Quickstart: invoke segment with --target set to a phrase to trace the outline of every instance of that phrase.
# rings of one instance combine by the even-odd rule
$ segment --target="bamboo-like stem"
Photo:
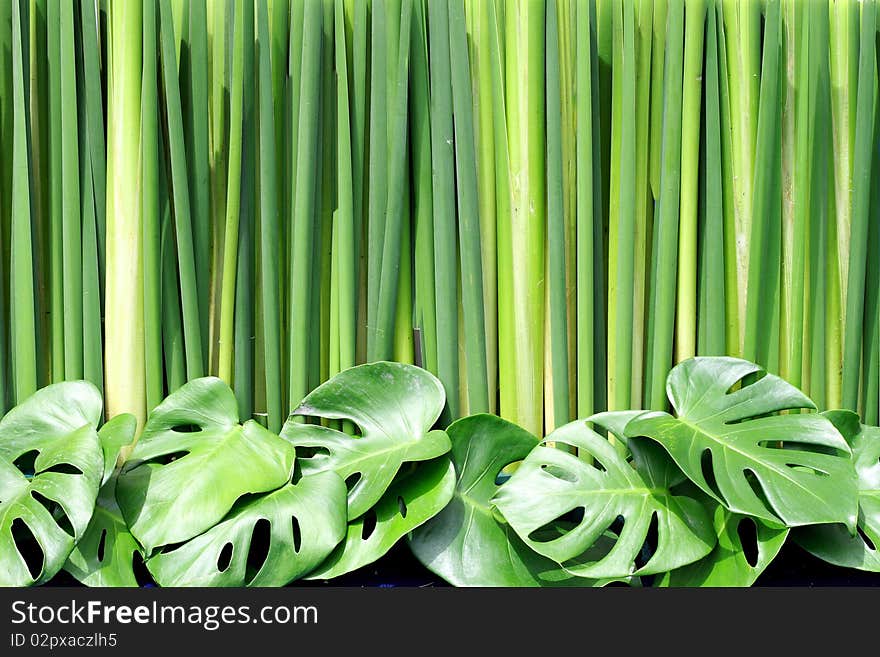
[[[664,114],[659,205],[654,234],[654,262],[655,272],[650,292],[650,310],[653,320],[648,338],[650,346],[646,385],[646,403],[651,409],[663,410],[666,406],[665,378],[673,358],[674,314],[675,277],[678,255],[679,200],[682,159],[681,125],[684,46],[684,0],[669,0],[664,71]]]
[[[844,407],[854,410],[858,410],[863,325],[865,314],[865,279],[867,263],[868,227],[870,213],[871,163],[874,143],[875,81],[877,67],[876,56],[876,7],[873,1],[862,3],[858,81],[852,187],[847,289],[845,299],[846,309],[845,320],[842,400]]]
[[[261,276],[263,341],[265,365],[266,409],[269,431],[279,432],[285,413],[282,403],[281,340],[281,325],[279,279],[281,245],[277,238],[280,231],[278,207],[275,116],[270,52],[268,11],[264,3],[259,3],[257,14],[257,37],[259,52],[258,65],[260,201]]]
[[[11,190],[11,218],[10,256],[11,348],[12,382],[13,390],[12,403],[21,403],[37,389],[37,374],[35,296],[32,262],[33,251],[29,161],[30,133],[28,110],[26,54],[27,50],[27,11],[22,9],[23,0],[15,0],[12,9],[12,115],[13,137]]]
[[[444,0],[428,0],[429,55],[431,103],[431,148],[433,179],[434,248],[437,337],[437,360],[438,376],[447,391],[447,417],[452,420],[460,415],[459,385],[457,272],[456,255],[454,165],[451,68],[449,49],[449,28],[448,3]]]
[[[143,282],[142,219],[139,183],[142,53],[142,7],[138,2],[112,3],[108,8],[109,19],[108,106],[107,211],[107,244],[106,307],[114,309],[105,316],[105,405],[108,418],[125,412],[134,414],[139,427],[143,426],[146,411],[144,335],[143,328]]]
[[[541,61],[544,48],[544,32],[541,20],[544,14],[544,0],[516,0],[506,5],[506,100],[510,171],[511,215],[498,220],[510,222],[512,272],[513,316],[516,329],[514,340],[516,347],[512,356],[516,363],[517,423],[537,436],[543,434],[543,384],[541,380],[543,369],[544,294],[545,186],[544,121],[544,68]]]
[[[306,2],[304,7],[301,82],[298,111],[296,171],[296,183],[292,222],[292,249],[290,307],[292,323],[290,329],[290,371],[289,404],[292,411],[307,394],[309,387],[309,310],[313,303],[311,287],[307,282],[312,269],[315,214],[316,210],[316,163],[318,142],[317,107],[320,85],[319,65],[322,51],[322,8],[318,2]]]
[[[683,77],[681,177],[677,305],[676,310],[676,360],[683,360],[696,354],[697,321],[698,184],[699,180],[700,120],[702,94],[704,33],[706,18],[706,0],[685,0],[685,44]]]
[[[141,103],[141,142],[143,146],[141,169],[143,243],[144,291],[143,321],[145,358],[145,390],[147,411],[151,412],[164,398],[164,371],[162,353],[162,298],[160,202],[159,193],[159,141],[158,112],[157,33],[158,17],[155,0],[146,0],[144,4],[143,37],[143,65]]]

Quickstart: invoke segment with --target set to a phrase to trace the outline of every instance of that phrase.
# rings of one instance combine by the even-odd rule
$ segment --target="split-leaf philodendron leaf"
[[[777,376],[766,374],[755,364],[735,358],[693,358],[679,364],[669,373],[667,391],[677,416],[655,411],[640,415],[626,425],[628,437],[647,436],[662,445],[691,480],[731,511],[791,526],[838,522],[854,529],[857,515],[856,477],[849,455],[851,449],[830,421],[818,413],[779,413],[786,410],[815,409],[814,404],[801,392]]]
[[[121,471],[117,483],[117,500],[131,531],[149,555],[159,546],[186,541],[211,528],[228,513],[238,498],[245,494],[269,492],[282,486],[291,478],[296,450],[289,442],[279,438],[251,419],[239,425],[236,399],[229,386],[218,378],[206,377],[191,381],[166,398],[150,415],[141,437]]]
[[[102,426],[98,432],[99,439],[104,457],[104,471],[101,484],[106,484],[116,469],[121,453],[125,447],[129,447],[134,442],[137,426],[137,420],[132,414],[124,413],[112,418]]]
[[[859,508],[857,532],[853,533],[839,523],[800,528],[793,536],[799,545],[814,555],[835,565],[880,573],[880,491],[880,428],[867,426],[860,424],[858,415],[849,411],[836,410],[825,413],[847,440],[852,448],[852,457],[858,480],[858,500]]]
[[[136,587],[138,583],[134,568],[135,555],[141,553],[141,548],[130,532],[115,499],[116,478],[112,477],[100,490],[92,518],[85,533],[69,556],[64,568],[82,584],[92,587]]]
[[[331,471],[302,477],[296,484],[290,483],[276,491],[241,501],[225,519],[203,534],[168,552],[160,552],[147,561],[147,566],[160,586],[283,586],[317,567],[346,535],[346,488],[341,478]],[[260,524],[265,528],[261,537]]]
[[[450,425],[447,431],[452,443],[451,457],[455,468],[457,481],[453,498],[440,513],[412,533],[410,547],[418,559],[428,568],[455,586],[527,587],[532,586],[589,585],[592,581],[571,576],[555,562],[537,553],[524,543],[493,509],[490,501],[503,485],[496,480],[506,467],[523,460],[539,442],[537,438],[518,426],[494,415],[481,414],[463,418]]]
[[[455,483],[455,472],[450,460],[445,456],[430,461],[411,465],[411,470],[396,478],[375,506],[362,516],[350,522],[344,540],[316,570],[307,579],[331,579],[350,572],[374,562],[387,553],[401,538],[433,517],[447,505],[453,494]]]
[[[445,394],[441,383],[427,371],[411,365],[387,362],[376,362],[345,370],[317,388],[306,397],[283,428],[281,435],[298,448],[300,466],[304,475],[333,469],[349,484],[349,519],[356,519],[376,504],[391,484],[402,465],[407,462],[429,460],[445,454],[451,447],[445,431],[431,430],[444,406]],[[351,421],[359,427],[361,435],[353,435],[318,425],[302,423],[296,415]]]
[[[64,568],[80,582],[91,587],[133,587],[139,585],[134,570],[135,555],[141,553],[141,548],[130,532],[116,501],[116,466],[121,450],[133,443],[136,431],[136,419],[131,414],[119,414],[100,427],[98,434],[104,457],[104,474],[93,515],[84,535],[69,556]]]
[[[590,429],[586,421],[578,420],[557,429],[532,451],[494,498],[495,504],[520,537],[533,549],[561,564],[577,576],[595,578],[616,578],[657,573],[696,561],[710,552],[715,540],[709,517],[698,501],[671,493],[668,487],[678,475],[666,462],[669,458],[659,449],[647,444],[639,451],[633,464],[624,459],[611,443]],[[572,528],[559,535],[541,536],[540,530],[579,510],[583,513]],[[605,555],[584,557],[592,546],[613,527],[619,536]],[[577,449],[581,457],[590,455],[594,460],[592,464],[558,446]],[[649,546],[648,538],[652,523],[656,526],[656,546]],[[645,547],[654,550],[645,563],[637,563]],[[616,527],[622,519],[622,529]]]
[[[699,561],[663,574],[658,586],[681,587],[747,587],[752,585],[782,549],[790,529],[776,525],[771,525],[760,519],[731,512],[688,482],[688,493],[700,500],[712,514],[714,529],[719,540],[711,553]]]
[[[101,416],[102,402],[99,392],[93,385],[83,382],[63,382],[44,388],[10,411],[0,422],[0,586],[24,586],[48,581],[61,569],[75,544],[83,535],[90,521],[103,472],[103,458],[96,428]]]

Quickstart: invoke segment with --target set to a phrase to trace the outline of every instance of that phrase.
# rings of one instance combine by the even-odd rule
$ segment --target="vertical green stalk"
[[[125,412],[132,413],[137,418],[139,427],[143,426],[146,411],[144,334],[143,329],[143,284],[142,221],[139,182],[142,64],[142,6],[138,2],[111,3],[108,9],[109,18],[108,107],[107,244],[106,307],[114,309],[105,316],[105,405],[108,417]]]
[[[103,390],[103,354],[100,269],[100,261],[96,215],[96,199],[92,172],[93,166],[89,144],[96,129],[92,122],[94,118],[89,115],[90,103],[87,94],[85,60],[83,49],[83,37],[76,41],[76,67],[77,95],[83,100],[77,105],[78,120],[81,128],[78,132],[79,166],[79,177],[81,185],[80,214],[82,221],[81,233],[82,251],[82,268],[81,272],[82,288],[80,292],[82,300],[83,378],[93,383],[99,390]],[[103,117],[99,117],[100,125],[103,128]]]
[[[60,381],[65,378],[64,343],[63,224],[62,125],[60,26],[60,3],[50,1],[47,11],[47,32],[49,87],[49,123],[50,127],[49,144],[49,189],[50,291],[50,304],[51,380]]]
[[[242,81],[243,86],[240,213],[235,280],[233,371],[233,388],[238,404],[240,417],[247,419],[252,416],[254,409],[254,371],[255,299],[253,294],[255,275],[255,221],[256,134],[254,110],[254,72],[254,6],[246,1],[241,8],[243,33],[246,40],[242,63],[243,70]]]
[[[285,414],[282,404],[281,345],[280,333],[281,327],[279,293],[280,245],[277,237],[280,231],[279,222],[277,181],[276,142],[268,18],[268,11],[264,3],[258,3],[257,15],[259,59],[258,63],[260,200],[261,276],[260,281],[263,304],[263,341],[265,362],[266,408],[269,430],[276,433],[280,430]]]
[[[190,209],[190,198],[179,83],[174,55],[175,39],[170,0],[160,0],[159,7],[162,74],[162,87],[164,91],[164,106],[172,183],[173,209],[179,272],[186,361],[188,379],[195,379],[205,374],[201,333],[201,319],[196,264],[197,259],[193,246],[193,234]]]
[[[726,330],[724,284],[724,262],[723,189],[727,182],[723,178],[721,132],[720,92],[718,58],[718,40],[716,14],[719,5],[714,0],[710,0],[707,21],[704,76],[705,90],[704,145],[704,159],[702,169],[702,212],[699,234],[699,296],[697,354],[708,356],[725,356]]]
[[[87,147],[89,151],[90,166],[88,172],[94,191],[94,199],[98,200],[95,205],[96,233],[100,281],[102,289],[105,283],[106,242],[106,228],[105,205],[101,199],[106,199],[106,163],[105,130],[103,111],[104,106],[101,79],[99,28],[97,21],[95,2],[81,1],[81,21],[84,95],[86,110]]]
[[[82,249],[80,203],[78,116],[76,111],[77,101],[73,9],[73,2],[61,2],[60,10],[61,103],[65,111],[61,111],[62,201],[62,234],[63,246],[62,261],[64,317],[64,377],[68,380],[82,379],[83,368],[82,264]]]
[[[516,329],[514,340],[516,347],[513,357],[516,363],[517,423],[537,436],[543,434],[543,355],[544,310],[545,194],[546,179],[544,144],[544,32],[542,24],[544,0],[516,0],[506,5],[506,90],[510,172],[511,216],[501,220],[510,222],[513,271],[513,316]]]
[[[366,248],[367,266],[367,361],[376,360],[375,351],[376,331],[378,327],[378,307],[382,265],[381,261],[384,239],[384,222],[388,194],[387,109],[388,86],[387,73],[387,48],[392,37],[387,32],[387,8],[385,0],[379,0],[372,5],[370,95],[368,219],[367,231],[368,241]]]
[[[242,146],[244,126],[243,111],[243,76],[245,43],[249,43],[244,32],[243,11],[236,11],[234,18],[232,64],[232,81],[230,86],[229,115],[229,135],[226,198],[226,210],[223,245],[222,280],[220,310],[218,376],[232,385],[234,341],[234,327],[239,230],[242,188],[241,183],[243,150]]]
[[[732,172],[732,193],[735,257],[727,259],[726,296],[729,300],[728,308],[730,316],[737,318],[735,339],[729,337],[729,344],[735,347],[734,355],[740,355],[744,339],[749,269],[749,244],[753,222],[752,207],[759,95],[761,78],[761,0],[736,0],[722,3],[726,41],[727,73],[730,124],[729,132]]]
[[[393,358],[393,350],[402,254],[404,247],[402,240],[404,185],[390,184],[386,188],[387,193],[383,229],[379,285],[374,333],[373,360],[387,360]],[[400,46],[398,52],[396,83],[393,93],[394,102],[392,111],[388,118],[393,131],[388,136],[390,143],[388,161],[384,164],[388,169],[388,181],[405,181],[406,172],[408,79],[412,5],[411,0],[403,0],[399,32]]]
[[[680,207],[678,282],[676,320],[676,361],[695,356],[697,317],[698,189],[700,165],[700,141],[703,47],[706,13],[706,0],[686,0],[685,5],[686,22],[683,78],[681,184]]]
[[[617,102],[620,108],[613,114],[617,122],[616,134],[619,138],[619,155],[612,157],[612,164],[616,163],[618,168],[612,170],[612,194],[618,193],[618,201],[612,204],[609,230],[612,243],[609,247],[609,281],[609,341],[608,358],[612,366],[609,372],[609,409],[620,410],[629,408],[632,385],[633,309],[634,285],[634,245],[632,237],[635,230],[636,198],[635,186],[636,168],[636,135],[635,114],[630,110],[636,106],[636,80],[634,8],[631,0],[623,0],[617,8],[615,32],[620,32],[616,48],[620,50],[617,56],[621,70]]]
[[[208,111],[208,69],[207,20],[205,0],[188,0],[189,51],[188,86],[183,90],[184,100],[183,107],[185,126],[188,184],[196,289],[199,317],[199,333],[202,363],[206,363],[209,328],[210,269],[211,227],[209,149],[208,123],[205,119]]]
[[[461,281],[461,297],[464,325],[464,346],[467,377],[468,409],[471,414],[489,411],[483,290],[477,169],[472,92],[470,79],[465,16],[462,0],[449,0],[450,48],[458,203]]]
[[[449,44],[449,28],[448,5],[446,0],[428,0],[429,53],[431,104],[431,148],[433,175],[434,241],[436,301],[438,376],[447,391],[448,418],[457,419],[460,413],[459,384],[457,275],[456,253],[453,130],[453,107]]]
[[[158,19],[156,0],[146,0],[143,4],[143,63],[141,104],[141,142],[143,146],[141,169],[143,239],[144,295],[143,318],[145,358],[145,387],[147,412],[151,412],[164,398],[164,372],[162,352],[162,291],[161,239],[159,185],[158,116],[157,27]]]
[[[432,187],[430,82],[428,66],[428,50],[425,0],[416,0],[414,5],[413,28],[411,115],[413,178],[413,189],[415,244],[415,303],[416,325],[420,331],[420,364],[431,372],[437,375],[437,325],[435,287],[433,193]]]
[[[498,357],[498,298],[497,265],[497,228],[495,187],[496,173],[494,129],[493,124],[497,117],[493,114],[490,43],[489,2],[475,2],[468,5],[472,13],[472,59],[471,66],[476,122],[478,192],[482,265],[484,319],[487,359],[487,379],[489,390],[489,410],[497,413]]]
[[[682,160],[682,122],[684,41],[684,0],[669,0],[664,73],[662,159],[659,202],[654,234],[654,282],[650,290],[650,310],[653,320],[648,338],[650,348],[646,385],[646,402],[651,409],[662,410],[666,407],[665,379],[673,360],[673,339],[676,289],[674,283],[676,276],[678,255],[679,201]]]
[[[32,213],[30,184],[30,131],[28,111],[29,99],[26,82],[28,78],[27,57],[27,11],[22,9],[25,0],[14,0],[12,10],[12,116],[13,138],[11,191],[12,220],[10,246],[11,355],[13,394],[13,404],[21,403],[37,389],[37,374],[35,296],[33,270]]]
[[[546,402],[552,405],[553,416],[547,419],[548,428],[562,426],[569,421],[568,333],[567,326],[565,252],[565,239],[561,108],[562,94],[560,75],[559,18],[557,0],[548,0],[546,7],[546,93],[547,131],[547,251],[549,324],[548,339],[550,350],[550,395]]]
[[[780,264],[779,259],[779,223],[781,208],[781,115],[779,73],[782,39],[779,0],[772,0],[768,5],[764,43],[756,152],[755,161],[763,164],[754,171],[752,226],[750,245],[748,291],[743,355],[747,359],[772,369],[770,363],[772,335],[767,334],[777,314]]]
[[[309,386],[309,354],[310,310],[313,301],[310,280],[312,268],[316,204],[316,163],[318,148],[318,132],[317,109],[319,100],[322,27],[322,8],[319,2],[306,2],[304,7],[301,78],[297,135],[296,182],[293,211],[293,260],[291,264],[291,305],[292,325],[290,329],[290,376],[289,401],[292,411],[307,394]]]
[[[844,407],[856,411],[858,407],[863,324],[865,312],[865,281],[867,261],[868,227],[870,212],[871,172],[874,141],[875,81],[877,67],[876,56],[876,8],[873,0],[861,4],[862,8],[855,134],[855,146],[851,197],[852,201],[845,316],[842,402]]]

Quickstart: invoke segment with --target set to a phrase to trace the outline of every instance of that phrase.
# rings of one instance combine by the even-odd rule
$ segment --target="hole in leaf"
[[[297,554],[300,551],[302,538],[301,533],[301,529],[298,520],[296,516],[292,516],[291,519],[292,531],[294,550]]]
[[[528,536],[529,540],[540,543],[546,543],[557,539],[563,536],[579,525],[583,520],[585,512],[585,507],[577,507],[572,509],[532,531]]]
[[[814,475],[820,477],[827,477],[830,475],[825,472],[812,467],[799,464],[789,463],[785,464],[789,468],[802,472]]]
[[[152,576],[147,568],[142,555],[139,551],[134,551],[132,559],[132,567],[134,576],[138,586],[154,586]]]
[[[732,384],[727,390],[726,394],[731,394],[756,383],[762,379],[767,375],[767,371],[757,371],[752,373],[751,373],[744,376]]]
[[[408,510],[405,502],[402,496],[398,496],[398,509],[400,514],[402,518],[406,518]]]
[[[749,518],[742,518],[737,526],[737,532],[744,556],[748,564],[753,568],[757,566],[759,556],[757,527],[753,519]]]
[[[17,518],[12,522],[11,531],[16,548],[25,562],[32,579],[34,580],[38,579],[43,570],[45,557],[43,550],[30,528],[21,518]]]
[[[553,464],[542,464],[541,469],[552,477],[571,483],[577,483],[577,478],[575,475],[564,468]]]
[[[872,551],[876,550],[875,544],[871,538],[865,533],[861,524],[857,525],[857,530],[860,537],[868,548],[868,549]]]
[[[374,533],[377,523],[377,517],[374,510],[370,509],[363,517],[362,532],[361,530],[362,540],[367,540]]]
[[[246,571],[247,580],[250,581],[257,575],[264,565],[268,557],[271,541],[271,526],[269,521],[265,518],[260,518],[255,524],[253,528],[247,556]]]
[[[718,487],[714,472],[713,463],[713,455],[711,450],[707,448],[703,452],[701,456],[701,469],[704,480],[711,491],[716,495],[718,499],[724,499]]]
[[[107,530],[103,529],[100,537],[97,549],[97,557],[99,562],[103,562],[104,558],[106,543],[107,534]]]
[[[217,561],[217,568],[221,573],[226,571],[230,566],[233,553],[233,545],[231,542],[227,542],[222,549]]]
[[[180,424],[182,425],[177,425],[171,428],[171,431],[178,433],[196,433],[202,431],[202,429],[200,426],[193,424]]]
[[[42,471],[41,473],[51,472],[63,474],[76,475],[82,475],[83,473],[81,469],[70,463],[58,463]]]
[[[659,537],[659,521],[656,511],[652,516],[645,539],[641,548],[635,559],[636,568],[642,568],[649,562],[657,550]]]
[[[360,480],[362,476],[362,472],[357,472],[350,475],[345,480],[345,484],[349,493],[353,490]]]
[[[63,508],[60,504],[46,497],[35,490],[31,490],[30,494],[33,499],[44,507],[59,527],[71,537],[75,537],[75,532]]]
[[[301,459],[320,458],[330,457],[330,452],[329,448],[323,446],[297,445],[296,450],[297,458]]]
[[[756,474],[751,469],[745,469],[743,472],[745,478],[756,497],[758,498],[765,508],[772,512],[773,508],[766,496],[762,485]]]
[[[13,465],[26,475],[33,475],[35,472],[35,467],[34,463],[39,453],[37,450],[29,450],[14,460]]]

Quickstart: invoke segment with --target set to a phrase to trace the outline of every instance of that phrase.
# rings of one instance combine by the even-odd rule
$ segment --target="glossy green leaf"
[[[333,471],[303,477],[295,484],[289,484],[268,494],[242,500],[224,520],[203,534],[168,552],[158,553],[146,562],[150,571],[161,586],[282,586],[304,575],[318,566],[346,535],[346,489],[343,481]],[[258,526],[260,522],[267,523],[269,534],[268,545],[257,545],[259,535]],[[261,560],[257,554],[262,548],[266,550]]]
[[[849,458],[850,448],[831,422],[818,413],[779,413],[784,410],[813,409],[815,405],[804,394],[777,376],[766,374],[756,364],[733,358],[692,358],[674,367],[667,380],[668,395],[677,413],[677,417],[661,412],[644,413],[626,426],[628,436],[647,436],[662,445],[691,480],[731,511],[790,526],[832,522],[841,522],[853,528],[857,511],[855,472]]]
[[[186,541],[212,527],[228,513],[238,498],[244,494],[268,492],[284,485],[291,477],[296,452],[290,442],[280,439],[252,420],[239,425],[236,400],[229,386],[217,378],[205,377],[187,383],[164,400],[151,414],[141,437],[120,474],[117,485],[117,500],[132,533],[150,555],[159,546]]]
[[[853,533],[841,524],[831,524],[801,528],[793,536],[799,545],[815,556],[835,565],[880,573],[880,479],[880,428],[860,424],[858,415],[850,411],[836,410],[824,414],[840,431],[852,448],[852,458],[858,479],[858,518],[857,531]]]
[[[64,569],[87,587],[134,587],[139,585],[134,570],[135,555],[142,552],[137,542],[131,534],[115,499],[116,479],[112,477],[100,490],[92,518],[85,533],[69,556]]]
[[[309,575],[307,579],[330,579],[352,571],[374,562],[386,554],[401,538],[439,513],[449,502],[452,497],[455,485],[455,472],[449,458],[441,457],[428,462],[414,465],[410,471],[396,479],[374,507],[365,514],[349,523],[344,540],[318,569]]]
[[[657,585],[671,587],[750,587],[782,549],[790,529],[768,524],[762,520],[730,512],[713,499],[696,489],[694,493],[712,515],[714,529],[719,540],[711,553],[699,561],[663,574]],[[755,541],[747,550],[740,531],[748,529],[748,523],[752,523],[753,534],[746,534],[748,542]]]
[[[122,449],[133,444],[137,427],[137,421],[133,415],[125,413],[115,416],[103,425],[98,432],[99,439],[104,457],[104,468],[102,480],[102,486],[108,482],[117,466]]]
[[[410,539],[410,548],[422,564],[455,586],[530,586],[589,585],[589,580],[573,577],[553,561],[537,553],[524,543],[492,507],[491,500],[503,485],[496,480],[506,466],[522,461],[540,442],[533,435],[512,423],[493,415],[481,414],[459,419],[447,429],[452,445],[451,456],[456,475],[456,485],[452,500],[439,514],[413,532]]]
[[[629,462],[606,440],[590,429],[585,421],[579,420],[557,429],[532,451],[494,499],[495,504],[520,537],[536,551],[562,564],[570,572],[581,577],[608,578],[654,574],[696,561],[710,552],[715,541],[709,516],[696,500],[675,494],[669,489],[680,475],[660,448],[643,442]],[[582,556],[611,528],[619,536],[606,554],[586,560]],[[568,531],[546,537],[541,535],[542,530],[580,509],[583,517]],[[563,449],[557,449],[560,445],[577,449],[581,456],[588,455],[595,460],[591,463]],[[656,546],[648,540],[652,523],[657,528]],[[654,551],[645,563],[639,563],[645,547]],[[622,519],[623,528],[616,528]]]
[[[76,541],[82,537],[91,518],[103,471],[103,459],[96,429],[102,406],[100,395],[95,387],[85,382],[56,383],[40,390],[9,412],[0,422],[0,586],[24,586],[48,581],[62,568]],[[25,562],[22,549],[28,552],[33,561]],[[38,546],[43,562],[37,569]],[[28,562],[35,572],[29,571]]]
[[[287,421],[281,434],[299,449],[299,464],[304,475],[329,470],[337,472],[350,486],[348,498],[350,520],[361,516],[381,498],[405,462],[430,460],[444,454],[450,450],[450,440],[445,432],[431,429],[439,416],[444,404],[444,389],[435,377],[423,369],[410,365],[386,362],[378,362],[348,369],[335,376],[308,395],[292,415],[349,420],[357,425],[361,435],[355,436],[318,425],[301,423],[295,416]]]

